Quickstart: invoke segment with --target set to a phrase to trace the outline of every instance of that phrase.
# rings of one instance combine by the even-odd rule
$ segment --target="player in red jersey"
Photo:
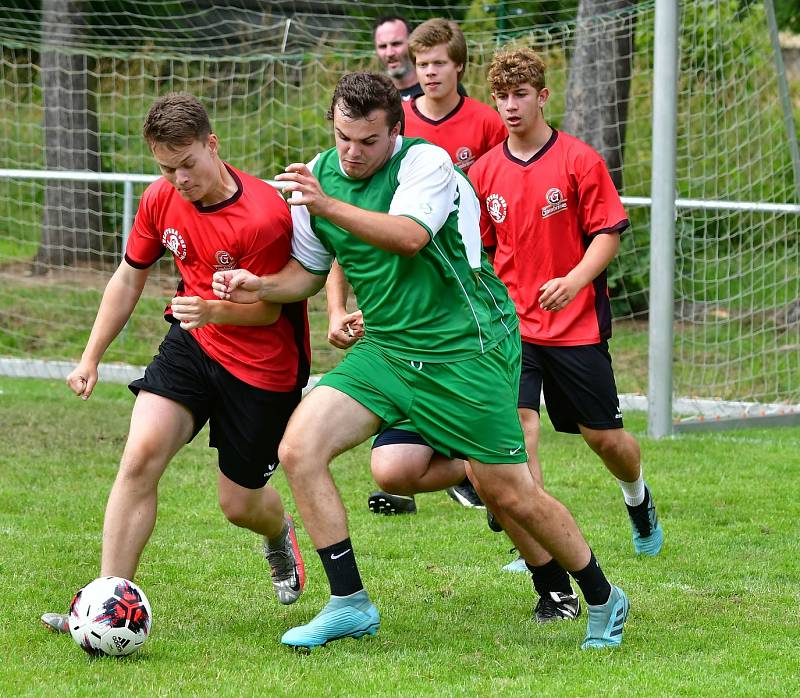
[[[607,342],[611,334],[611,319],[605,269],[618,251],[620,235],[630,224],[602,157],[585,143],[548,125],[542,112],[550,93],[545,84],[545,67],[540,57],[529,48],[497,53],[488,71],[494,101],[509,133],[508,140],[494,148],[474,165],[469,175],[482,203],[481,230],[484,246],[492,253],[496,272],[508,288],[520,318],[523,352],[519,405],[532,474],[538,482],[542,481],[538,454],[540,394],[543,387],[549,417],[557,431],[579,433],[620,483],[631,521],[635,552],[647,555],[658,555],[664,539],[649,489],[643,479],[637,440],[624,430]],[[573,596],[566,572],[543,550],[539,559],[527,559],[545,613],[560,613]]]
[[[435,17],[423,23],[413,31],[409,38],[409,52],[415,63],[417,76],[424,94],[403,103],[405,122],[404,133],[409,136],[423,138],[446,150],[455,164],[464,172],[484,153],[506,138],[507,132],[499,115],[493,108],[477,100],[459,94],[457,87],[466,67],[467,49],[463,33],[455,22]]]
[[[205,108],[191,95],[175,94],[159,98],[150,109],[144,125],[145,138],[163,175],[144,191],[123,260],[106,287],[91,333],[79,364],[66,378],[70,389],[84,400],[90,398],[98,378],[98,366],[103,354],[131,316],[154,264],[169,249],[182,279],[165,315],[171,327],[144,376],[129,385],[136,396],[127,442],[106,509],[100,575],[133,579],[144,547],[155,525],[158,481],[174,455],[210,421],[210,445],[218,449],[220,505],[228,521],[262,535],[275,593],[282,604],[294,603],[303,589],[304,571],[291,519],[286,515],[278,492],[267,483],[278,464],[277,447],[309,375],[310,353],[305,303],[240,305],[217,299],[210,287],[214,271],[243,267],[259,274],[275,273],[287,263],[291,251],[292,223],[287,204],[273,187],[222,162]],[[50,612],[41,618],[49,628],[66,633],[68,617]]]

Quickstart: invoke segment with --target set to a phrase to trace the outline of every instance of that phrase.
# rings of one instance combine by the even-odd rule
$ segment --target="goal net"
[[[469,62],[463,82],[470,96],[489,102],[485,70],[496,47],[507,43],[535,46],[545,57],[552,96],[545,114],[552,124],[586,139],[607,156],[633,222],[608,273],[616,322],[612,346],[619,389],[634,407],[647,391],[647,329],[653,81],[654,1],[619,0],[391,3],[275,1],[266,3],[253,0],[133,3],[67,0],[16,1],[0,12],[0,374],[62,376],[82,352],[104,285],[122,257],[125,236],[141,192],[158,171],[140,135],[142,120],[155,97],[169,91],[192,92],[206,103],[226,161],[268,180],[290,162],[305,161],[333,144],[330,126],[323,118],[336,80],[347,70],[380,70],[372,43],[372,24],[378,16],[401,14],[414,23],[435,15],[456,19],[469,39]],[[722,407],[735,414],[793,409],[800,401],[800,243],[796,170],[767,17],[762,2],[706,1],[684,4],[680,30],[676,241],[674,379],[677,411],[715,418]],[[173,264],[166,256],[157,265],[134,316],[107,353],[100,377],[123,380],[151,358],[165,329],[160,313],[178,284]],[[327,321],[322,295],[310,301],[314,372],[325,372],[342,356],[326,342]],[[800,77],[790,84],[797,112]]]

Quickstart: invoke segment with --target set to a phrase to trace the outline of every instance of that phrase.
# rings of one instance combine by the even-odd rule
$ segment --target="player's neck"
[[[215,183],[200,200],[199,203],[204,207],[213,206],[228,200],[233,197],[239,187],[222,161],[220,159],[219,164],[219,178]]]
[[[528,161],[538,153],[550,139],[554,130],[542,119],[535,124],[532,128],[524,133],[509,133],[509,137],[507,143],[509,152],[516,158],[523,161]]]
[[[459,104],[461,97],[455,89],[449,94],[444,96],[440,99],[435,99],[428,95],[422,95],[415,100],[415,105],[420,113],[427,118],[432,120],[437,121],[445,117],[453,111]]]
[[[396,89],[403,90],[412,87],[418,83],[416,72],[415,70],[411,70],[403,76],[399,78],[391,78]]]

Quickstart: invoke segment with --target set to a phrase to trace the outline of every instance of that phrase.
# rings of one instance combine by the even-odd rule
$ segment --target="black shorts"
[[[219,468],[223,474],[238,485],[251,489],[259,489],[265,485],[278,466],[278,447],[290,416],[301,399],[301,391],[275,392],[254,387],[238,379],[205,353],[189,331],[183,331],[177,323],[172,325],[159,348],[159,352],[147,368],[143,377],[128,385],[134,395],[142,390],[173,400],[188,408],[194,417],[194,430],[189,440],[193,439],[208,421],[210,425],[209,445],[217,449]]]
[[[579,424],[592,429],[602,430],[622,428],[623,424],[607,341],[592,345],[574,346],[545,346],[522,342],[522,365],[518,406],[540,411],[540,396],[543,391],[548,415],[556,431],[570,433],[579,433]]]

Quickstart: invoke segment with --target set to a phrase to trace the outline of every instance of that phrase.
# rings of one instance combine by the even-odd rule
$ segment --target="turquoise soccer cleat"
[[[655,556],[659,553],[663,545],[663,530],[658,519],[652,495],[646,486],[647,511],[634,512],[633,508],[628,507],[629,514],[631,521],[633,542],[636,554]]]
[[[605,604],[596,606],[588,605],[588,623],[586,636],[581,645],[581,649],[616,647],[621,645],[624,625],[628,615],[630,605],[626,593],[612,584],[610,598]]]
[[[351,598],[334,597],[308,624],[289,629],[280,639],[283,644],[296,648],[312,649],[326,644],[331,641],[348,637],[358,638],[364,635],[375,635],[380,627],[380,615],[375,605],[369,602],[364,610],[353,604]]]

